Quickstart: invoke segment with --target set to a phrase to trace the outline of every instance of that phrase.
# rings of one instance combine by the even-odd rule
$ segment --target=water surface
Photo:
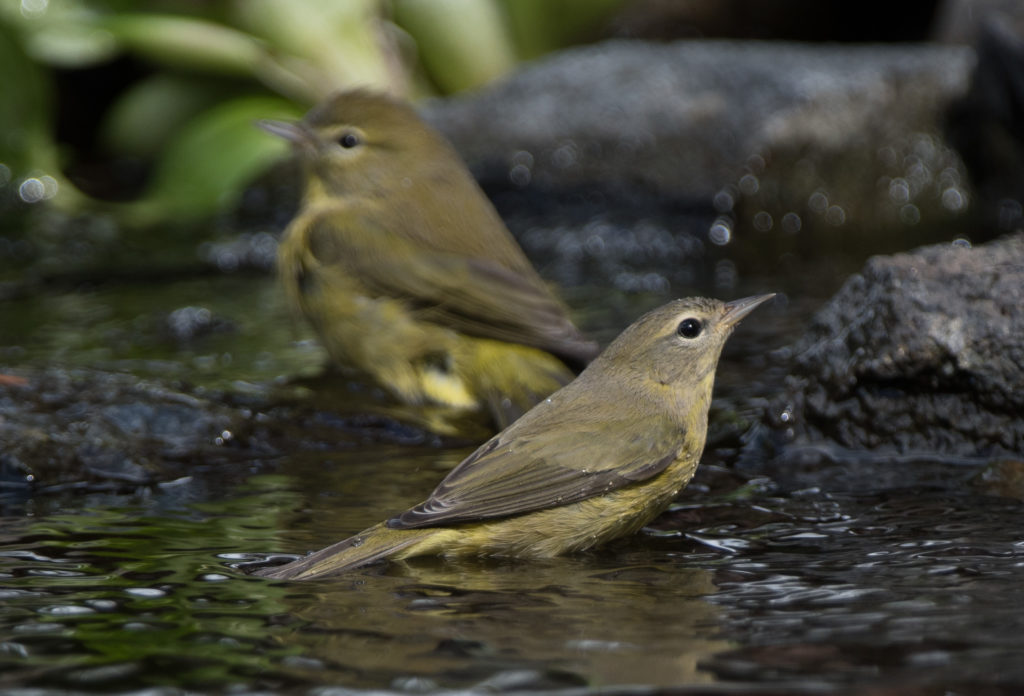
[[[978,483],[978,465],[843,458],[801,467],[740,454],[753,410],[782,375],[766,355],[795,338],[810,309],[842,279],[807,288],[820,278],[809,263],[805,273],[744,274],[738,287],[673,287],[670,296],[701,293],[733,297],[788,288],[800,302],[784,298],[748,317],[726,348],[717,383],[711,443],[697,478],[653,528],[593,552],[542,562],[494,560],[451,563],[430,559],[373,566],[330,580],[286,584],[247,575],[253,566],[323,547],[419,501],[473,447],[352,416],[353,404],[326,401],[306,410],[274,405],[316,395],[322,353],[303,326],[291,323],[269,276],[220,276],[162,284],[98,285],[28,296],[0,304],[0,355],[7,373],[28,383],[6,391],[0,409],[13,419],[40,369],[92,370],[89,409],[103,408],[104,383],[121,390],[115,374],[162,385],[181,405],[235,409],[251,425],[225,448],[177,450],[140,426],[103,443],[108,448],[154,439],[157,465],[147,477],[102,486],[71,480],[56,488],[32,488],[0,459],[0,691],[15,693],[246,693],[329,694],[359,691],[418,693],[471,689],[490,692],[643,693],[667,689],[690,694],[891,693],[1014,694],[1024,690],[1024,540],[1020,500],[987,493]],[[585,326],[604,340],[667,294],[598,294],[576,287],[567,291]],[[96,422],[72,409],[68,429]],[[34,394],[34,413],[45,414],[48,395]],[[42,435],[55,424],[39,415]]]

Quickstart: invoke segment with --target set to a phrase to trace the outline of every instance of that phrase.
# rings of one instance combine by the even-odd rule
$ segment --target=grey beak
[[[305,147],[316,148],[317,142],[316,136],[301,122],[294,122],[263,119],[256,122],[257,126],[267,132],[284,139],[299,147]]]
[[[733,326],[751,312],[758,306],[774,297],[775,293],[758,295],[736,300],[726,303],[725,307],[726,311],[722,321],[728,326]]]

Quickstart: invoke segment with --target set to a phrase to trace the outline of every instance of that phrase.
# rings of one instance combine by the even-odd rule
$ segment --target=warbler
[[[374,91],[357,90],[336,94],[297,122],[260,121],[261,128],[290,141],[305,165],[307,183],[300,210],[283,235],[278,254],[279,274],[292,305],[310,321],[334,362],[361,370],[405,403],[474,410],[488,408],[500,428],[568,381],[598,352],[596,344],[584,338],[568,316],[568,310],[541,279],[451,145],[418,117],[412,106]]]
[[[727,303],[705,298],[679,299],[647,313],[629,327],[571,383],[552,394],[457,465],[424,502],[358,534],[289,564],[261,571],[262,576],[283,579],[309,579],[339,573],[386,558],[401,559],[425,555],[464,556],[482,555],[543,558],[585,549],[638,530],[665,509],[694,474],[704,446],[715,370],[725,341],[741,318],[774,295],[761,295]]]

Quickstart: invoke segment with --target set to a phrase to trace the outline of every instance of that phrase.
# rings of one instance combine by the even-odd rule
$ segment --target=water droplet
[[[37,178],[32,177],[24,180],[19,187],[19,196],[24,202],[32,204],[43,200],[45,193],[45,188],[42,182]]]
[[[908,204],[901,207],[900,212],[900,218],[903,223],[910,225],[917,224],[920,220],[921,216],[920,211],[916,205]]]
[[[713,199],[713,205],[716,211],[723,213],[731,212],[733,210],[735,203],[735,197],[734,193],[731,189],[725,188],[716,193]]]
[[[842,226],[846,221],[846,214],[844,209],[838,205],[830,205],[826,213],[826,221],[833,226]]]
[[[528,167],[522,164],[516,164],[510,169],[508,177],[511,183],[518,187],[525,187],[530,184],[532,177],[532,172]]]
[[[888,189],[888,194],[890,198],[894,203],[901,204],[907,203],[910,199],[910,187],[907,181],[902,178],[895,178],[890,181]]]
[[[941,198],[943,206],[948,210],[955,212],[962,211],[966,204],[966,198],[962,191],[955,187],[949,187],[943,191]]]
[[[720,217],[713,223],[709,231],[709,238],[711,242],[722,247],[731,241],[731,222],[728,218]]]
[[[808,206],[813,212],[824,213],[828,209],[829,205],[828,197],[822,191],[817,191],[808,198]]]
[[[534,157],[531,152],[524,150],[520,150],[513,154],[511,160],[514,165],[521,165],[531,169],[534,164]]]
[[[754,215],[753,222],[755,229],[761,232],[766,232],[771,230],[774,224],[771,214],[766,211],[760,211]]]
[[[781,226],[783,231],[790,234],[794,234],[798,232],[802,229],[802,221],[799,215],[794,212],[789,212],[784,214],[781,220]]]
[[[573,141],[569,141],[559,147],[552,153],[551,157],[553,165],[560,169],[565,169],[577,164],[579,153],[576,145]]]

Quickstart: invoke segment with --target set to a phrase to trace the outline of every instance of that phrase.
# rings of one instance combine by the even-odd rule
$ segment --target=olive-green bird
[[[774,295],[761,295],[727,303],[703,298],[677,300],[652,311],[629,327],[571,383],[550,396],[487,442],[453,469],[426,501],[355,536],[286,565],[261,571],[261,575],[282,579],[308,579],[339,573],[385,558],[401,559],[425,555],[465,556],[478,555],[543,558],[586,549],[639,529],[664,510],[693,476],[704,446],[714,376],[722,347],[739,320]]]
[[[585,339],[569,319],[566,307],[554,296],[531,265],[453,148],[408,105],[381,94],[358,90],[339,94],[313,109],[299,122],[261,121],[261,128],[290,141],[306,165],[307,183],[301,209],[284,234],[279,250],[279,272],[292,305],[309,319],[334,362],[362,370],[405,403],[469,409],[489,408],[500,428],[575,376],[566,364],[581,368],[598,353],[596,344]]]

